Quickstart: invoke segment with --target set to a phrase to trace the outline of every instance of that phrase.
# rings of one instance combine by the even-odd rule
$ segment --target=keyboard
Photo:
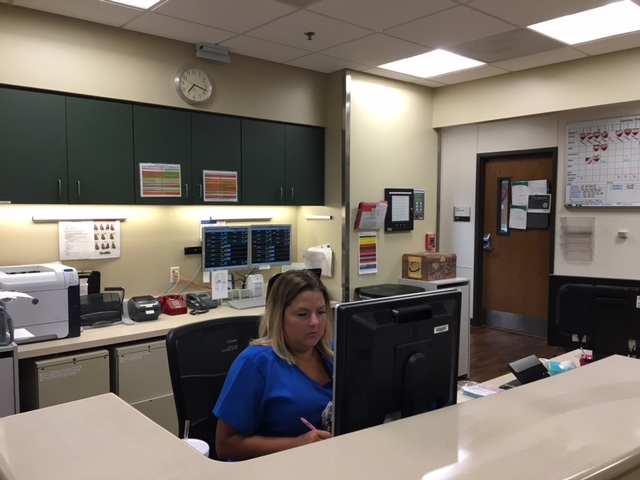
[[[237,309],[244,309],[265,306],[265,297],[260,296],[258,297],[253,297],[241,299],[231,300],[226,303],[231,307]]]

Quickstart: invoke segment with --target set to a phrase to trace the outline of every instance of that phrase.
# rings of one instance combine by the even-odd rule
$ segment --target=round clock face
[[[178,93],[181,98],[188,103],[193,104],[197,104],[205,102],[211,97],[213,88],[210,80],[205,72],[197,68],[188,68],[179,72],[175,78],[175,86]]]

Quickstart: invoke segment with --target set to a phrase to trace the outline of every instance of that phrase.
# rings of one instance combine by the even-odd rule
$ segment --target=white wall
[[[406,253],[425,252],[424,237],[426,232],[436,232],[437,176],[437,135],[431,126],[432,90],[428,88],[364,74],[352,72],[352,83],[350,131],[351,136],[350,161],[350,213],[354,221],[359,202],[368,202],[384,200],[384,188],[403,188],[426,189],[425,220],[416,220],[412,232],[385,233],[384,229],[378,230],[378,273],[369,275],[358,275],[358,233],[348,224],[350,255],[350,280],[351,294],[356,287],[389,283],[397,283],[402,271],[402,255]]]
[[[553,147],[558,147],[558,177],[557,196],[555,200],[556,224],[554,274],[635,279],[640,279],[640,257],[636,254],[640,241],[640,220],[637,209],[599,209],[595,208],[569,209],[564,207],[566,156],[566,124],[640,113],[640,102],[629,102],[625,104],[575,110],[552,114],[469,125],[442,128],[441,169],[441,222],[440,229],[441,251],[452,251],[458,255],[458,275],[473,279],[475,218],[476,154]],[[585,216],[596,217],[594,261],[570,261],[563,258],[560,246],[559,222],[562,217],[580,217]],[[454,206],[471,204],[472,208],[471,223],[452,222],[451,211]],[[629,230],[629,238],[623,241],[617,238],[618,229]]]

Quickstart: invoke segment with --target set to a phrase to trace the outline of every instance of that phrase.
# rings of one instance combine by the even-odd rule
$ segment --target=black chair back
[[[210,447],[210,458],[219,459],[215,451],[215,439],[217,419],[212,412],[225,380],[230,366],[242,350],[247,347],[250,341],[258,337],[258,327],[261,316],[252,315],[209,320],[178,327],[168,332],[166,340],[169,369],[179,425],[179,435],[181,439],[184,435],[185,420],[190,420],[189,437],[206,441]]]

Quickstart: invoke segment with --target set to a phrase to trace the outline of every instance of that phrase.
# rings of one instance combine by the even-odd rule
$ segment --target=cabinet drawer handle
[[[80,198],[81,194],[81,184],[80,180],[77,180],[77,198]]]

